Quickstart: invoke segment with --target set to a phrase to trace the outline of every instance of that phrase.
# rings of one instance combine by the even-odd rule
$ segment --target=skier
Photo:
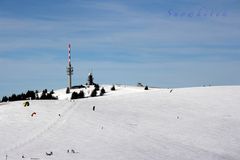
[[[52,150],[50,153],[46,152],[46,155],[49,156],[53,155],[53,154]]]
[[[75,150],[72,149],[71,152],[74,153],[75,153]]]
[[[95,106],[93,106],[93,111],[95,111]]]

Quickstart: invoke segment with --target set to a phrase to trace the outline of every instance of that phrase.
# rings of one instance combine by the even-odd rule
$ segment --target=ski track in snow
[[[55,127],[59,122],[64,120],[64,116],[65,117],[69,114],[70,114],[73,109],[74,111],[74,107],[76,107],[75,102],[74,102],[67,100],[68,101],[65,105],[69,104],[67,103],[72,103],[72,105],[71,105],[65,109],[65,110],[60,113],[61,115],[61,117],[59,117],[51,122],[44,128],[36,134],[29,138],[21,142],[18,142],[20,143],[14,145],[3,151],[4,154],[6,154],[19,148],[29,144],[31,143],[38,138],[39,138],[45,134],[47,132]]]
[[[71,101],[67,100],[61,101],[58,105],[62,107],[57,111],[53,110],[45,117],[60,113],[61,117],[54,117],[48,120],[47,126],[43,126],[33,134],[3,150],[2,156],[11,153],[10,159],[16,159],[21,153],[21,147],[23,152],[33,155],[40,151],[39,155],[39,159],[59,159],[63,160],[68,159],[117,159],[121,160],[126,159],[131,159],[136,160],[143,159],[166,160],[184,159],[215,160],[237,160],[240,156],[238,150],[239,143],[237,143],[240,138],[237,133],[240,132],[235,126],[239,122],[237,118],[239,99],[240,87],[231,87],[223,89],[223,87],[209,88],[200,88],[174,89],[171,94],[169,89],[150,89],[150,92],[135,87],[121,87],[119,90],[107,93],[104,97],[86,98],[83,100],[75,100]],[[69,146],[75,147],[81,151],[78,155],[64,153],[64,149]],[[51,145],[50,150],[54,145],[54,156],[50,157],[42,155],[47,145]],[[44,146],[41,140],[47,140],[55,134],[56,130],[56,137]],[[95,114],[90,110],[93,104],[97,106]],[[67,133],[70,129],[70,137],[63,135]],[[96,133],[96,127],[102,132]],[[82,143],[76,146],[75,141]],[[231,138],[235,140],[233,144],[233,140],[228,144]],[[76,128],[79,133],[74,133]],[[97,151],[92,156],[92,151]],[[195,125],[193,122],[201,123]],[[194,139],[200,137],[196,142]],[[58,146],[58,144],[63,144],[63,146]],[[226,130],[229,126],[230,131]],[[67,138],[66,143],[63,139]],[[207,129],[203,132],[201,129]],[[13,106],[18,106],[14,103]],[[199,125],[199,128],[194,126]],[[104,129],[99,129],[104,126]],[[107,141],[112,139],[112,142]],[[221,118],[226,117],[230,119]],[[212,120],[215,122],[208,122]]]

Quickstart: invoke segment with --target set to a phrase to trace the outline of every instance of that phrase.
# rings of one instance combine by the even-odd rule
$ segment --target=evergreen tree
[[[99,84],[95,84],[94,82],[94,86],[97,91],[99,91],[99,87],[100,88]]]
[[[52,99],[52,95],[48,93],[46,95],[46,99],[48,100]]]
[[[53,96],[52,94],[44,92],[43,91],[41,96],[40,99],[45,100],[55,100],[59,98]]]
[[[47,98],[47,89],[44,89],[42,92],[41,97],[40,95],[40,99],[46,100]]]
[[[17,98],[16,94],[12,94],[12,95],[13,96],[9,97],[9,101],[16,101],[17,99]]]
[[[70,89],[71,88],[67,87],[66,92],[66,94],[69,94],[70,93]]]
[[[92,97],[96,97],[97,95],[97,91],[94,87],[93,91],[92,91],[90,96]]]
[[[103,87],[100,91],[100,96],[102,96],[106,93],[104,88]]]
[[[44,89],[43,91],[46,95],[48,91],[47,90],[47,89]]]
[[[116,90],[114,84],[111,88],[111,91],[115,91]]]
[[[2,102],[7,102],[9,100],[7,96],[5,96],[2,98]]]
[[[21,94],[20,94],[18,95],[17,96],[17,100],[23,100]]]
[[[54,90],[52,89],[50,93],[50,94],[54,94]]]
[[[28,98],[31,98],[32,100],[36,99],[35,94],[35,92],[34,91],[30,91],[28,90],[26,94],[27,99]]]
[[[145,86],[144,90],[148,90],[148,86]]]
[[[26,100],[26,98],[27,98],[25,93],[22,93],[21,96],[21,100]]]
[[[59,98],[53,96],[52,94],[48,93],[47,92],[46,99],[49,100],[55,100]]]
[[[46,92],[42,92],[40,99],[41,99],[43,100],[47,98],[47,93]]]
[[[78,98],[84,98],[85,96],[84,92],[81,90],[78,95]]]
[[[77,92],[73,92],[71,98],[72,99],[78,99],[78,93]]]

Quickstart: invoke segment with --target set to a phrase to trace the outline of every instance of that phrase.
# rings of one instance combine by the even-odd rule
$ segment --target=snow
[[[116,160],[142,160],[140,159],[162,160],[220,160],[224,159],[231,160],[240,160],[240,86],[224,86],[208,87],[180,88],[174,89],[170,94],[170,89],[149,88],[146,92],[143,87],[123,86],[116,86],[116,91],[110,91],[111,86],[105,85],[104,87],[107,92],[104,96],[91,98],[87,98],[70,101],[68,97],[72,94],[65,95],[66,89],[62,89],[55,92],[55,95],[59,96],[61,100],[46,100],[30,101],[30,106],[23,107],[24,101],[6,103],[0,104],[0,159],[6,159],[6,154],[8,160],[22,159],[23,154],[25,159],[68,160],[66,159],[77,160],[81,159],[90,160]],[[52,156],[47,156],[46,153],[54,152]],[[96,106],[96,111],[92,110],[92,106]],[[32,112],[36,112],[35,116],[31,117]],[[76,153],[71,153],[72,149]]]

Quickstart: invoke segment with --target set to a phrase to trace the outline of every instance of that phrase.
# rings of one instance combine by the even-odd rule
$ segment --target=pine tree
[[[2,98],[2,102],[7,102],[9,100],[7,96],[5,96]]]
[[[54,90],[52,89],[50,93],[50,94],[54,94]]]
[[[70,89],[71,88],[67,87],[66,92],[66,94],[69,94],[70,93]]]
[[[94,87],[93,91],[92,91],[90,96],[92,97],[96,97],[97,95],[97,91]]]
[[[47,90],[47,89],[44,89],[43,91],[46,95],[48,91]]]
[[[114,84],[111,88],[111,91],[115,91],[116,90]]]
[[[95,84],[94,82],[94,86],[97,91],[99,91],[99,87],[100,88],[99,84]]]
[[[32,100],[36,99],[35,94],[35,92],[34,91],[30,91],[28,90],[26,94],[27,99],[28,98],[31,98]]]
[[[102,96],[106,93],[104,88],[103,87],[100,91],[100,96]]]
[[[26,98],[27,98],[25,93],[22,93],[21,96],[21,100],[26,100]]]
[[[47,99],[47,93],[43,91],[41,95],[40,99],[43,99],[41,100]]]
[[[78,95],[78,98],[84,98],[85,96],[84,92],[81,90]]]
[[[77,92],[73,92],[71,98],[72,99],[78,99],[78,93]]]
[[[16,94],[12,94],[12,95],[13,96],[9,97],[9,101],[16,101],[17,99],[17,98]]]

